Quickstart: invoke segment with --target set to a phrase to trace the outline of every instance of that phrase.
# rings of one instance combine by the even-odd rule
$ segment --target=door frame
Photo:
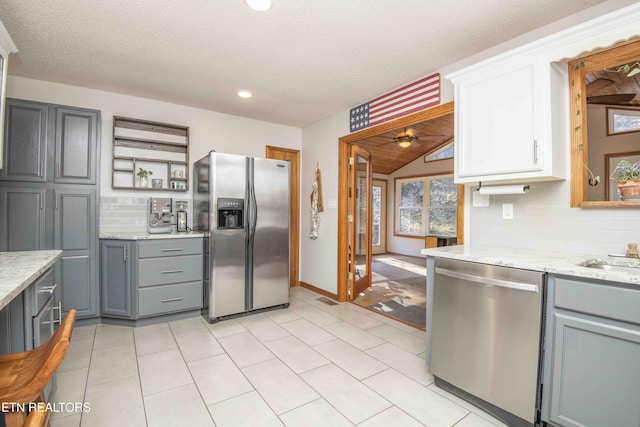
[[[265,156],[269,159],[286,160],[290,162],[290,251],[289,249],[290,275],[289,282],[291,287],[300,286],[299,270],[300,248],[300,150],[271,146],[267,145],[265,148]]]
[[[378,187],[382,188],[381,195],[383,198],[384,203],[381,203],[380,222],[380,245],[382,249],[380,252],[375,252],[373,244],[373,230],[372,233],[372,251],[371,249],[372,256],[386,253],[387,215],[388,204],[387,200],[388,184],[388,180],[380,178],[373,178],[372,183],[372,187]],[[373,193],[372,195],[372,210],[373,208]],[[372,231],[373,229],[373,221],[372,223]]]
[[[388,132],[398,128],[407,127],[425,121],[454,113],[454,103],[450,102],[394,120],[338,138],[338,223],[337,262],[338,266],[337,279],[337,295],[339,301],[347,301],[348,289],[348,224],[347,220],[348,210],[348,186],[350,146],[361,140]],[[463,237],[463,223],[458,221],[458,244],[462,244]],[[458,219],[462,217],[459,212]]]

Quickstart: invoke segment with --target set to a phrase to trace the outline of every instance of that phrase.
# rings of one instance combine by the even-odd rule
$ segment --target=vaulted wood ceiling
[[[406,148],[399,147],[393,140],[396,135],[405,129],[402,127],[358,141],[357,144],[369,152],[373,159],[373,169],[374,173],[390,174],[405,165],[423,156],[436,150],[453,139],[454,135],[454,118],[453,113],[409,126],[417,132],[418,140],[413,142],[411,146]]]
[[[585,74],[587,102],[592,103],[636,107],[640,107],[640,74],[636,74],[630,77],[627,76],[628,72],[639,66],[640,57],[638,57],[628,64],[621,64],[615,66]],[[640,40],[636,40],[628,43],[628,47],[633,46],[640,50]],[[629,65],[628,71],[624,71],[624,65]],[[629,99],[626,101],[622,95],[628,95]]]

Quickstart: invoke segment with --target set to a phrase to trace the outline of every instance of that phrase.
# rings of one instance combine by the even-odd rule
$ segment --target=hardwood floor
[[[353,302],[357,304],[411,325],[417,328],[424,329],[426,325],[426,273],[425,260],[421,258],[399,255],[384,254],[372,256],[372,286],[361,293]]]

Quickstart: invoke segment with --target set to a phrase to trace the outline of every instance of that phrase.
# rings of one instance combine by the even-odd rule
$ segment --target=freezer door
[[[246,264],[247,220],[244,221],[245,229],[219,229],[217,200],[221,198],[232,199],[245,199],[248,192],[248,157],[217,153],[210,153],[210,172],[209,176],[210,198],[209,226],[210,230],[209,249],[210,256],[209,269],[210,284],[209,299],[209,318],[213,319],[223,316],[239,313],[246,311],[246,297],[245,284]]]
[[[252,198],[255,203],[252,212],[251,222],[255,225],[255,230],[253,242],[253,302],[252,309],[256,309],[289,303],[289,163],[285,161],[257,158],[252,160],[254,189]]]

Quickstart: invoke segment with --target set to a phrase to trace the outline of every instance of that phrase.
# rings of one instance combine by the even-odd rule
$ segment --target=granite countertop
[[[63,251],[59,250],[44,250],[38,251],[0,252],[0,309],[4,308],[9,303],[57,261],[62,255]]]
[[[578,277],[627,283],[640,284],[640,260],[636,259],[612,257],[605,256],[598,258],[591,255],[558,253],[551,251],[543,251],[511,248],[505,247],[479,246],[460,245],[425,249],[421,250],[422,255],[497,265]],[[639,273],[596,269],[577,265],[588,260],[598,260],[615,265],[637,267]]]
[[[205,233],[194,231],[182,232],[180,233],[176,232],[160,234],[150,234],[146,232],[108,232],[100,233],[99,238],[102,239],[127,240],[140,240],[163,239],[192,238],[198,238],[205,237]]]

